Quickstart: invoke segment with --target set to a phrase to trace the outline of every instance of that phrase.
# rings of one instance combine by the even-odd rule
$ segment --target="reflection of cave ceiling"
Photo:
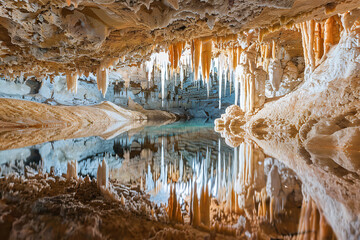
[[[46,72],[61,72],[78,69],[95,72],[96,67],[105,60],[120,58],[120,65],[129,64],[135,64],[149,55],[151,51],[165,47],[174,42],[209,36],[223,36],[240,32],[252,28],[273,26],[306,20],[310,18],[326,18],[325,12],[333,11],[333,13],[342,12],[357,7],[359,1],[355,0],[334,3],[330,0],[309,1],[305,0],[262,0],[240,1],[233,0],[201,1],[184,0],[179,2],[175,0],[151,1],[79,0],[21,0],[17,1],[0,1],[0,73],[7,75],[14,73],[16,77],[23,72],[35,73],[39,77]]]

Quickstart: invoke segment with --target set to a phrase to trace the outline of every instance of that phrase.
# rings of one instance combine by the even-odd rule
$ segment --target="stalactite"
[[[276,59],[276,45],[275,40],[272,40],[272,59]]]
[[[205,226],[209,227],[210,225],[210,203],[211,199],[209,194],[208,185],[206,184],[203,188],[203,189],[200,200],[201,199],[202,200],[201,203],[200,207],[201,221]]]
[[[323,28],[321,23],[316,23],[315,26],[315,42],[314,47],[316,64],[318,64],[322,57],[324,52],[323,45],[324,40]]]
[[[190,43],[191,47],[190,45],[191,59],[191,71],[194,72],[195,56],[195,44],[193,39]]]
[[[192,199],[192,216],[191,214],[192,224],[195,228],[196,227],[200,225],[200,212],[198,199],[197,194],[197,185],[195,181],[194,183],[194,187]]]
[[[324,23],[320,22],[315,22],[315,20],[310,20],[296,25],[300,28],[302,36],[302,43],[304,55],[305,62],[306,66],[310,68],[311,72],[314,70],[328,52],[333,45],[338,43],[340,33],[342,28],[339,17],[336,15],[326,19]]]
[[[314,41],[315,25],[315,21],[313,20],[309,20],[311,21],[307,21],[306,23],[308,35],[308,48],[307,46],[308,53],[309,63],[312,70],[312,72],[315,67],[315,60],[314,45]]]
[[[208,85],[209,83],[209,76],[211,64],[212,50],[212,39],[202,40],[201,62],[202,72],[202,73],[204,80],[205,78]]]
[[[265,83],[266,73],[261,69],[255,67],[255,61],[256,55],[255,44],[254,44],[246,50],[248,51],[243,52],[241,56],[241,60],[239,65],[235,72],[235,76],[240,84],[240,105],[241,109],[245,112],[249,112],[253,111],[255,107],[260,107],[264,104],[265,98]],[[234,101],[237,102],[237,100]]]
[[[236,71],[235,70],[238,64],[238,53],[237,48],[232,48],[231,50],[232,62],[232,66],[231,64],[232,71]]]
[[[197,39],[195,39],[194,42],[194,78],[196,82],[198,79],[198,73],[200,61],[202,44],[201,40]]]
[[[270,47],[270,44],[262,44],[260,47],[261,64],[262,66],[264,71],[268,72],[268,68],[270,61],[270,49],[269,51]]]
[[[225,65],[224,62],[224,58],[222,54],[220,54],[219,58],[218,56],[218,60],[217,64],[218,62],[217,68],[218,72],[217,76],[218,74],[219,88],[219,109],[221,109],[222,90],[223,74],[223,66]]]
[[[240,68],[238,68],[233,72],[234,76],[234,86],[235,96],[235,100],[234,104],[237,105],[238,105],[239,95],[239,81],[238,77],[239,71]]]
[[[109,81],[108,78],[108,70],[107,68],[103,68],[100,66],[97,71],[97,85],[104,98],[106,94]]]
[[[329,50],[331,46],[335,43],[333,34],[335,25],[335,22],[334,17],[330,17],[325,21],[324,38],[324,54],[326,54]]]
[[[178,222],[179,223],[183,223],[183,217],[182,217],[180,204],[177,200],[176,192],[176,188],[175,188],[172,183],[170,186],[170,196],[168,200],[168,204],[167,211],[170,221]]]
[[[178,69],[178,67],[180,60],[183,48],[184,48],[185,44],[184,42],[180,42],[170,45],[169,50],[169,59],[171,66],[171,72],[172,72],[177,69]]]
[[[78,74],[76,73],[71,73],[69,70],[66,74],[67,90],[73,92],[73,93],[77,93],[77,88]]]
[[[331,239],[335,238],[335,236],[322,214],[318,211],[317,207],[314,201],[310,198],[309,200],[304,199],[302,205],[299,222],[298,228],[298,232],[303,234],[297,236],[297,240],[304,239]]]

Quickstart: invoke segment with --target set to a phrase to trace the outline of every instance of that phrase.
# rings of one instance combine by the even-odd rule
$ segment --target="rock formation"
[[[226,237],[286,238],[297,232],[297,238],[321,238],[358,239],[360,235],[359,177],[360,173],[360,4],[358,0],[255,0],[249,1],[227,0],[208,1],[198,0],[125,1],[105,0],[18,0],[0,1],[0,150],[28,147],[29,155],[41,156],[32,145],[59,140],[97,136],[107,140],[129,130],[128,140],[142,127],[153,125],[144,121],[162,121],[163,126],[180,118],[201,117],[208,119],[224,113],[215,122],[215,129],[233,149],[233,154],[222,155],[220,141],[216,162],[207,145],[205,158],[196,152],[189,164],[182,155],[178,164],[165,150],[169,135],[157,139],[160,148],[155,150],[161,164],[154,164],[154,151],[141,149],[142,143],[134,143],[139,160],[151,159],[152,163],[144,163],[132,172],[128,170],[133,157],[124,144],[113,145],[114,156],[107,158],[106,154],[96,157],[96,179],[82,178],[77,158],[67,162],[67,174],[55,177],[54,168],[47,174],[23,164],[23,177],[14,172],[0,179],[0,229],[8,238],[55,237],[49,229],[68,228],[67,237],[115,238],[126,231],[126,238],[187,238],[196,237],[223,238],[216,235],[226,233]],[[108,161],[120,155],[124,160],[123,169],[108,170]],[[109,179],[109,172],[131,182],[140,185],[133,188]],[[163,206],[154,204],[144,189],[154,198],[168,196]],[[124,222],[129,215],[131,222],[142,221],[145,230],[140,231],[142,224],[120,223],[116,219],[117,214]],[[50,213],[65,216],[65,220],[55,217],[48,223]],[[86,212],[85,217],[70,218],[75,212]],[[173,149],[192,148],[175,142]],[[191,145],[197,137],[189,133],[187,137]],[[18,205],[24,211],[23,218],[12,218],[20,215]],[[119,232],[113,230],[108,236],[106,230],[119,227]],[[67,200],[74,202],[70,207],[64,206]]]

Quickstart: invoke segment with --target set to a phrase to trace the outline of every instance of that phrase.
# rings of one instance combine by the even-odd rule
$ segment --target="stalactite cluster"
[[[166,96],[166,89],[167,81],[171,79],[177,80],[180,75],[181,84],[188,77],[193,77],[197,86],[201,85],[198,80],[202,80],[210,96],[210,88],[215,81],[219,81],[219,105],[221,109],[221,98],[225,95],[226,85],[230,83],[230,94],[234,89],[235,95],[234,103],[240,106],[245,113],[252,112],[262,107],[264,102],[264,81],[268,79],[274,91],[278,91],[283,77],[286,66],[282,64],[283,58],[280,53],[285,48],[283,43],[279,43],[280,37],[275,35],[285,29],[289,31],[301,32],[303,55],[306,65],[312,72],[324,58],[332,46],[339,41],[341,31],[347,28],[345,18],[354,21],[354,15],[348,12],[341,16],[336,14],[325,19],[300,22],[284,16],[280,18],[280,22],[269,27],[255,28],[246,30],[233,34],[225,32],[219,32],[220,37],[214,34],[202,35],[208,37],[196,37],[190,40],[184,39],[179,39],[174,43],[170,43],[169,47],[163,52],[158,53],[165,45],[152,45],[151,50],[153,54],[145,64],[149,80],[155,77],[155,71],[161,72],[161,97],[164,107]],[[77,93],[77,78],[82,76],[83,71],[96,73],[98,88],[105,97],[109,83],[109,72],[119,64],[119,57],[110,57],[95,61],[91,66],[86,67],[77,63],[73,64],[71,70],[66,71],[68,90]],[[69,1],[65,4],[72,8],[77,8],[79,1]],[[120,65],[129,64],[141,65],[141,61],[128,63],[123,56]],[[334,12],[334,7],[326,5],[325,9],[328,14]],[[14,71],[11,66],[6,70],[10,76],[14,76]],[[143,56],[149,58],[150,51],[142,51]],[[163,55],[163,53],[168,55],[167,59],[160,57],[154,57],[154,55]],[[84,20],[82,24],[86,27],[89,23]],[[291,51],[292,46],[283,51]],[[61,68],[54,70],[55,74]],[[300,57],[292,55],[287,57]],[[50,76],[53,78],[54,72]]]
[[[169,59],[171,66],[171,72],[176,71],[176,72],[178,71],[178,67],[182,53],[183,50],[185,46],[185,42],[180,42],[178,43],[177,43],[170,45],[169,50]]]
[[[302,36],[302,43],[304,52],[304,56],[306,65],[310,67],[312,72],[320,62],[323,56],[326,56],[331,46],[338,43],[340,38],[340,34],[343,28],[340,17],[336,15],[321,22],[317,22],[314,20],[307,21],[299,24],[296,26],[301,30]]]
[[[178,202],[176,192],[176,188],[171,185],[170,186],[170,196],[168,200],[168,204],[167,211],[170,221],[172,221],[180,223],[184,223],[183,216],[182,216],[180,203]]]
[[[77,93],[78,78],[78,76],[79,78],[78,73],[75,73],[67,72],[66,77],[67,86],[67,90],[74,93]]]
[[[331,229],[322,213],[319,211],[314,201],[310,198],[309,200],[304,199],[302,204],[301,211],[298,228],[298,232],[303,234],[298,235],[296,239],[298,240],[309,239],[336,239],[336,237]]]
[[[198,198],[197,191],[197,185],[195,182],[194,185],[193,191],[191,195],[191,208],[190,213],[191,219],[191,223],[194,227],[203,226],[206,228],[210,228],[210,205],[211,199],[207,185],[202,187],[200,193],[200,199]]]

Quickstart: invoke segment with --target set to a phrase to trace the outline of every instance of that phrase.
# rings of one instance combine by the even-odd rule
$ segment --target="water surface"
[[[105,158],[109,166],[110,178],[131,186],[137,186],[151,195],[150,199],[159,205],[169,205],[169,197],[175,197],[180,204],[185,223],[193,224],[196,218],[203,225],[210,225],[219,231],[234,235],[239,234],[235,231],[246,231],[245,236],[255,232],[259,236],[275,238],[300,238],[304,237],[325,238],[333,238],[346,235],[348,229],[344,229],[346,224],[356,227],[360,220],[354,212],[355,219],[348,213],[350,206],[344,201],[339,204],[337,199],[329,192],[329,188],[318,183],[304,181],[308,172],[289,167],[289,162],[278,159],[265,152],[254,139],[247,138],[239,139],[236,147],[229,147],[220,135],[213,130],[213,121],[198,119],[185,122],[176,122],[171,124],[147,126],[143,128],[132,129],[110,139],[105,140],[99,137],[91,137],[54,141],[26,147],[0,151],[0,159],[1,175],[17,172],[23,174],[26,167],[47,172],[54,171],[59,175],[66,173],[68,160],[77,160],[81,176],[95,177],[99,163]],[[343,210],[330,214],[333,206],[341,206]],[[337,219],[341,224],[333,226]],[[314,188],[320,191],[314,194]],[[355,236],[359,230],[354,229]]]

